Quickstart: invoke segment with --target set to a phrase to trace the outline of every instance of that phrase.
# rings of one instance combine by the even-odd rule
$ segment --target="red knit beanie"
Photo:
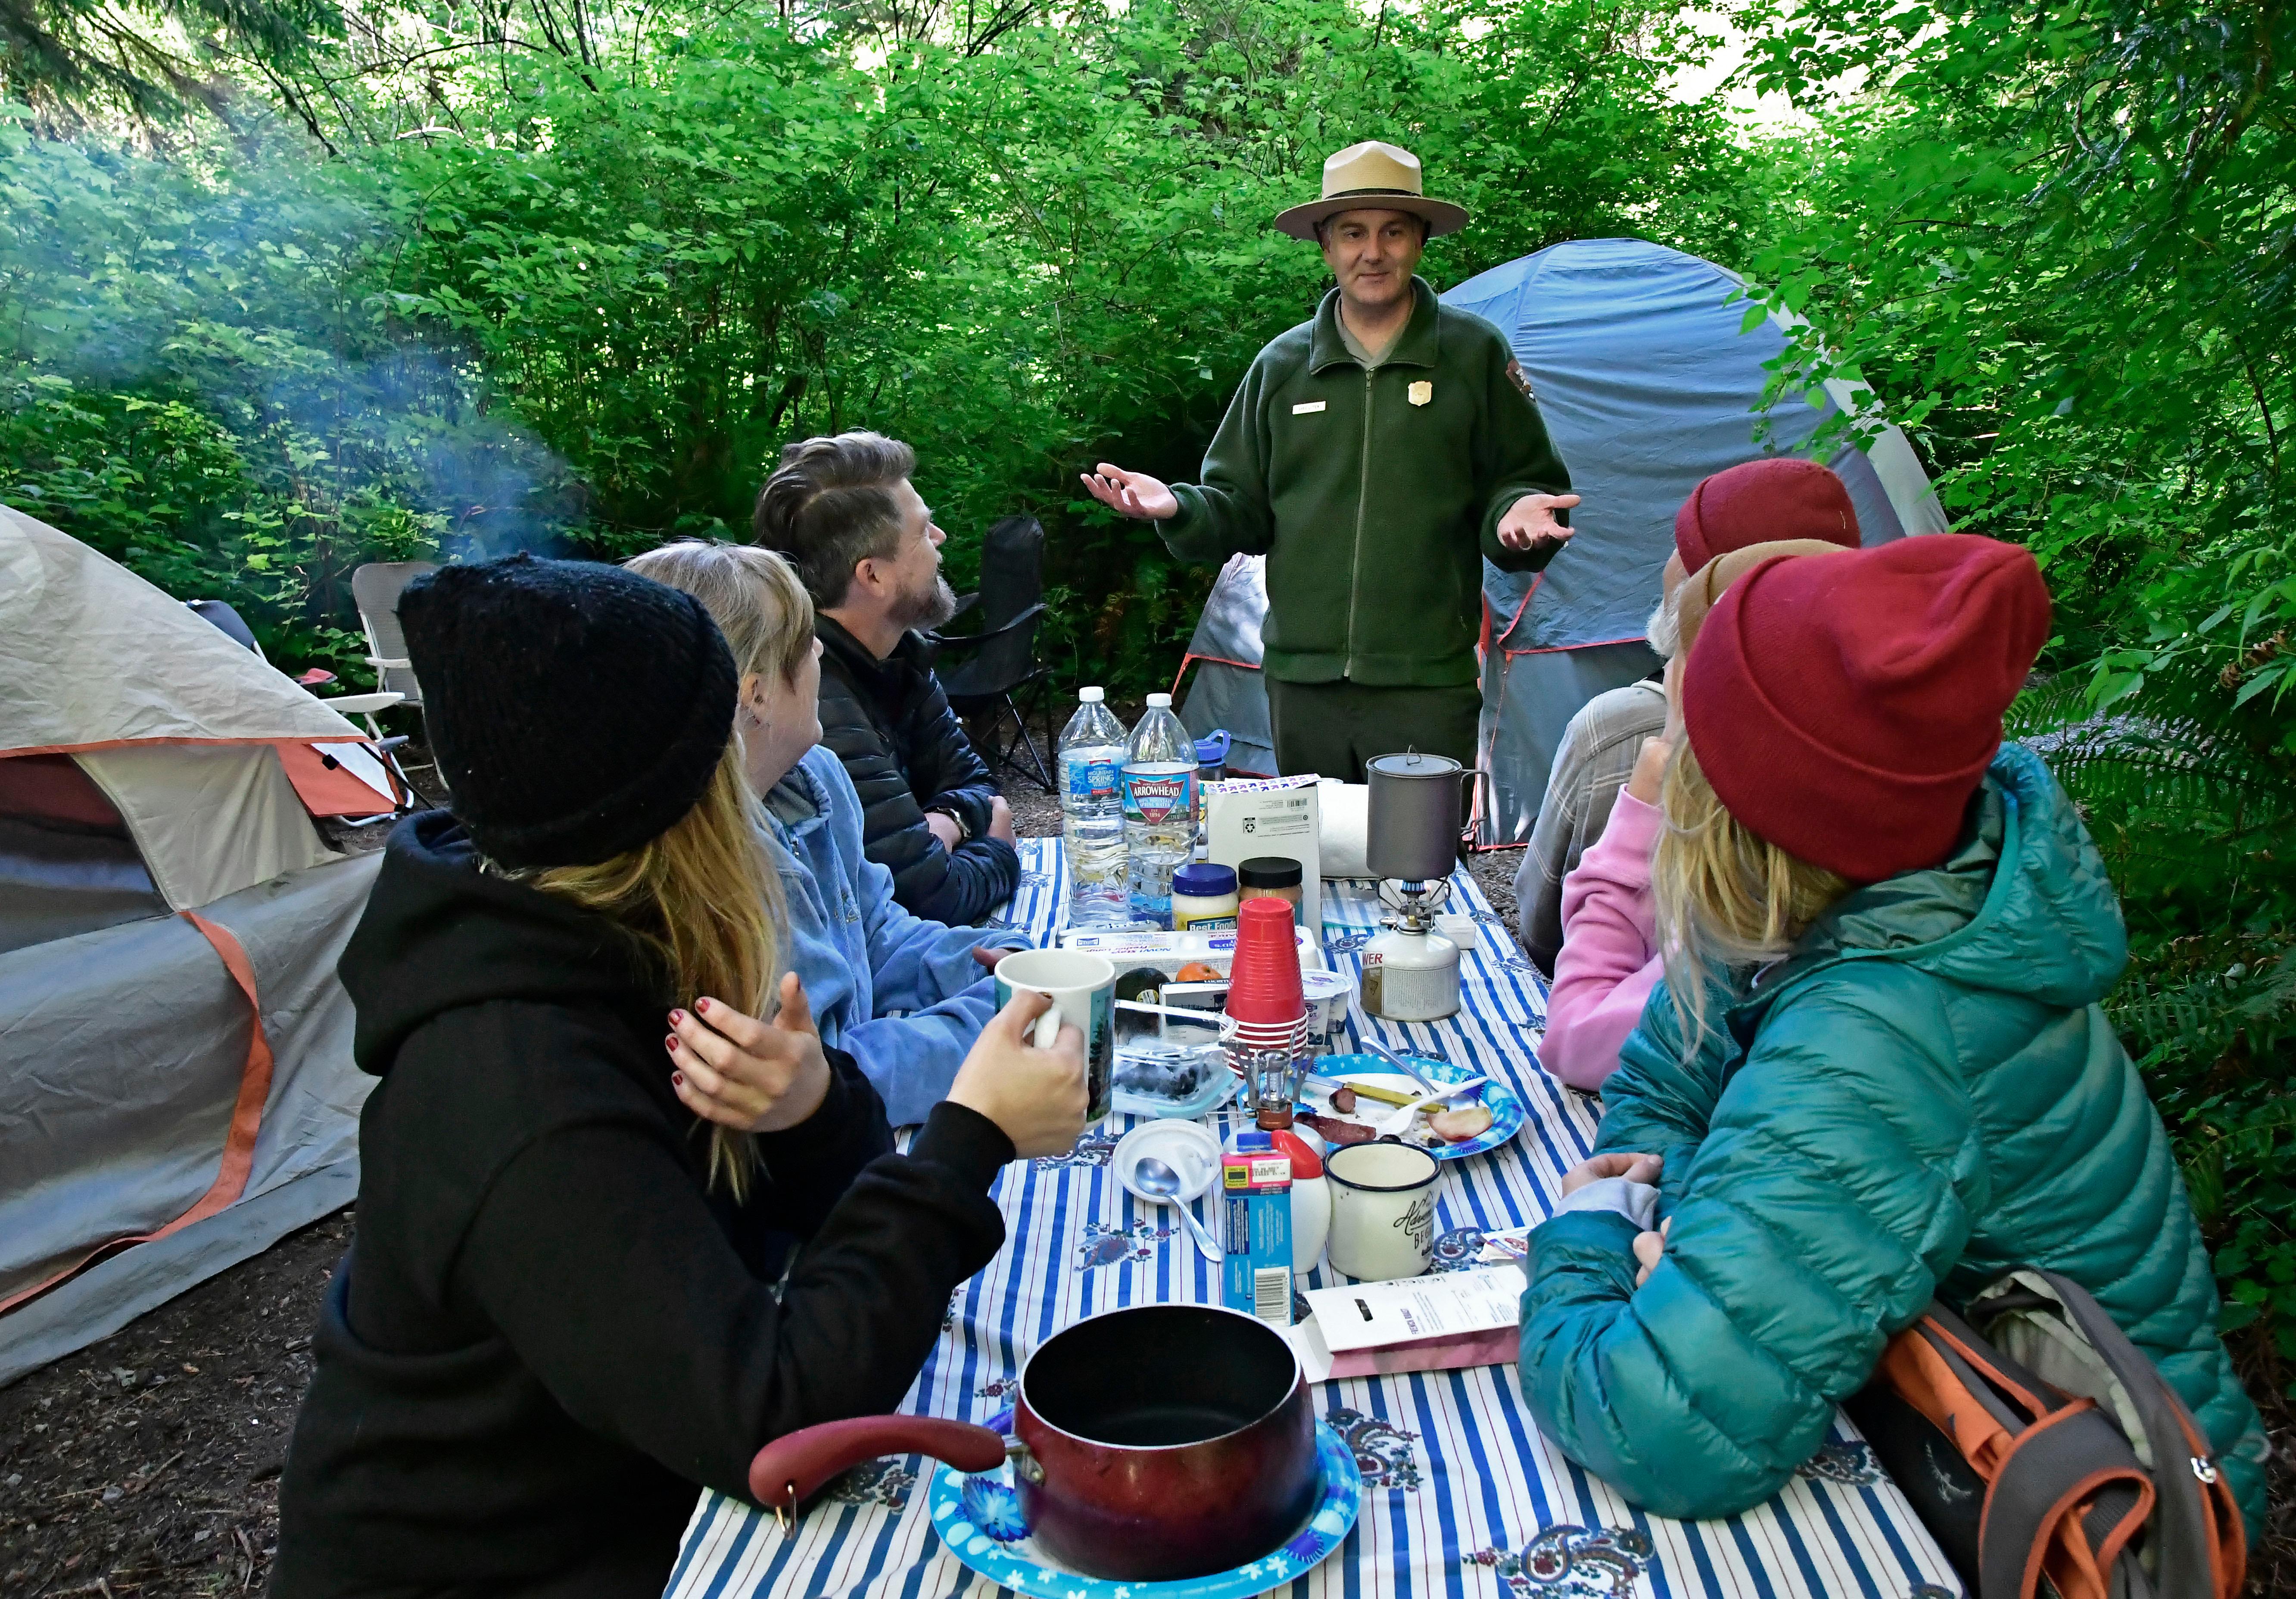
[[[1847,488],[1836,474],[1818,463],[1791,457],[1766,457],[1739,464],[1703,479],[1678,511],[1675,521],[1675,545],[1685,573],[1695,572],[1711,560],[1754,543],[1816,538],[1854,550],[1861,542],[1858,523]]]
[[[1802,859],[1865,883],[1939,863],[1957,840],[1966,804],[2001,742],[2001,720],[2049,633],[2050,598],[2034,560],[2024,549],[1976,536],[1935,535],[1904,538],[1873,549],[1771,560],[1738,578],[1706,618],[1683,674],[1685,731],[1702,772],[1730,814],[1766,840]]]

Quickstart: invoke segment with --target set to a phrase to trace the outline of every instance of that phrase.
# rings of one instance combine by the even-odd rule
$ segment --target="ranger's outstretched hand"
[[[1502,518],[1496,530],[1500,545],[1511,549],[1529,550],[1542,542],[1557,546],[1570,538],[1573,529],[1560,524],[1554,513],[1580,504],[1580,496],[1575,494],[1552,495],[1532,493],[1519,497]]]
[[[1093,473],[1080,475],[1086,490],[1096,499],[1122,514],[1138,520],[1168,520],[1177,515],[1179,508],[1177,499],[1167,484],[1146,474],[1128,471],[1103,462]]]

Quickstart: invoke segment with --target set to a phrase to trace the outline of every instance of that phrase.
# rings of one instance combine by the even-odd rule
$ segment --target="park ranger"
[[[1413,746],[1474,764],[1480,703],[1477,660],[1483,556],[1507,571],[1541,570],[1570,535],[1564,515],[1578,501],[1505,338],[1487,321],[1442,304],[1414,271],[1428,237],[1465,226],[1461,207],[1423,195],[1419,160],[1395,145],[1368,141],[1339,152],[1324,163],[1322,197],[1277,216],[1278,230],[1317,243],[1337,282],[1311,319],[1272,340],[1253,361],[1206,455],[1200,484],[1173,485],[1103,463],[1083,480],[1094,496],[1126,515],[1156,521],[1169,550],[1185,560],[1218,562],[1237,553],[1267,555],[1264,662],[1279,769],[1363,781],[1365,759]]]

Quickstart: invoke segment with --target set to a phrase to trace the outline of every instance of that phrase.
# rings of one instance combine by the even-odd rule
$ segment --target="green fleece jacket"
[[[1542,569],[1554,550],[1513,551],[1497,543],[1496,523],[1524,493],[1568,493],[1570,483],[1503,335],[1487,321],[1440,303],[1427,283],[1414,278],[1414,313],[1380,365],[1365,370],[1349,352],[1340,332],[1338,290],[1328,291],[1315,317],[1271,340],[1256,357],[1208,451],[1201,485],[1175,485],[1181,510],[1160,529],[1170,551],[1185,561],[1219,562],[1237,554],[1267,554],[1264,668],[1273,678],[1300,684],[1349,680],[1371,686],[1454,686],[1476,681],[1483,558],[1518,573]]]
[[[1563,1213],[1533,1233],[1521,1336],[1522,1386],[1542,1426],[1567,1454],[1638,1503],[1680,1518],[1735,1513],[1770,1496],[1823,1440],[1836,1403],[1865,1385],[1889,1337],[1916,1320],[1934,1294],[1954,1304],[2020,1265],[2059,1271],[2087,1288],[2177,1390],[2210,1439],[2256,1538],[2261,1526],[2266,1438],[2217,1332],[2218,1291],[2164,1128],[2098,1002],[2127,964],[2124,923],[2098,853],[2070,802],[2037,755],[2005,743],[1978,793],[1962,843],[1945,863],[1853,891],[1829,912],[1720,1019],[1725,1031],[1688,1053],[1661,983],[1607,1082],[1597,1149],[1662,1154],[1661,1214],[1672,1219],[1662,1261],[1637,1289],[1631,1221],[1610,1213]]]

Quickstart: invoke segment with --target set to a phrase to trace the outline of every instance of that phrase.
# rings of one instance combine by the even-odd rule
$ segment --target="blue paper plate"
[[[1294,1537],[1271,1554],[1234,1570],[1174,1581],[1122,1581],[1082,1576],[1064,1570],[1035,1546],[1014,1489],[1009,1464],[994,1472],[968,1476],[943,1464],[935,1469],[928,1491],[929,1513],[938,1535],[963,1563],[1002,1587],[1038,1599],[1248,1599],[1291,1582],[1314,1568],[1341,1546],[1357,1519],[1363,1483],[1354,1456],[1330,1426],[1319,1420],[1316,1431],[1323,1492],[1317,1505]]]
[[[1458,1160],[1489,1152],[1513,1138],[1525,1123],[1527,1111],[1521,1100],[1495,1078],[1466,1096],[1466,1101],[1482,1103],[1493,1111],[1493,1124],[1475,1139],[1452,1144],[1428,1136],[1422,1145],[1440,1160]],[[1366,1079],[1416,1095],[1420,1089],[1409,1078],[1370,1054],[1324,1056],[1312,1062],[1316,1076],[1329,1078]],[[1479,1074],[1475,1070],[1411,1054],[1414,1066],[1432,1083],[1463,1082]],[[1359,1101],[1356,1120],[1398,1108],[1367,1101]],[[1311,1095],[1308,1105],[1319,1114],[1327,1113],[1324,1095]]]

